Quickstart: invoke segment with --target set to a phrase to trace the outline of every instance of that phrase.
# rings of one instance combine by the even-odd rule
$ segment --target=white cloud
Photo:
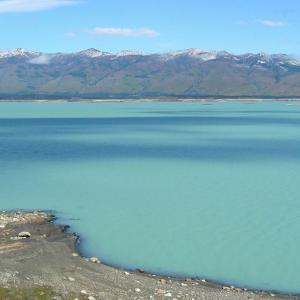
[[[83,31],[85,32],[92,35],[109,35],[114,36],[135,37],[140,37],[153,38],[159,36],[159,33],[156,31],[151,29],[145,28],[131,29],[133,28],[124,28],[104,27],[95,27],[95,28]]]
[[[79,1],[75,0],[0,0],[0,13],[13,12],[32,12],[34,11],[45,10],[57,7],[64,6],[74,5],[79,3]]]
[[[33,64],[42,65],[49,64],[51,60],[52,56],[52,55],[47,54],[43,54],[39,56],[30,60],[29,63]]]
[[[288,25],[288,23],[281,21],[270,20],[266,19],[261,19],[263,20],[256,20],[257,23],[264,26],[273,27],[284,27]]]

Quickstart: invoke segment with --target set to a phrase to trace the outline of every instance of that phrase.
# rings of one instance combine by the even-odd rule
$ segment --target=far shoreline
[[[274,97],[275,98],[269,97],[256,97],[258,98],[250,97],[210,97],[196,98],[198,97],[185,98],[177,97],[179,98],[169,97],[147,97],[145,98],[69,98],[54,98],[26,99],[4,99],[6,98],[0,99],[0,104],[3,103],[223,103],[227,102],[246,103],[273,102],[285,102],[289,103],[296,102],[300,102],[300,97],[278,97],[280,98]]]

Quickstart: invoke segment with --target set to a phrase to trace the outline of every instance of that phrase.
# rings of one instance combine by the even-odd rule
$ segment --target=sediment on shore
[[[134,272],[122,270],[105,265],[97,258],[84,258],[79,255],[76,248],[78,237],[67,230],[67,226],[57,224],[53,222],[55,216],[44,212],[0,212],[0,287],[10,289],[22,289],[47,288],[53,289],[53,292],[68,297],[72,294],[84,299],[126,300],[133,299],[192,299],[196,300],[201,299],[207,300],[226,299],[234,300],[241,299],[300,299],[295,296],[286,296],[268,292],[256,292],[230,286],[224,286],[208,282],[204,279],[200,280],[186,279],[178,279],[147,274],[140,270]],[[51,299],[56,299],[51,292]],[[44,294],[41,299],[47,299]]]

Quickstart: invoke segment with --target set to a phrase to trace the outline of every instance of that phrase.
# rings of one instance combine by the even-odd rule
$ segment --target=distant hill
[[[282,54],[270,55],[262,53],[254,54],[235,55],[227,52],[209,52],[197,49],[191,49],[174,52],[147,54],[139,52],[124,51],[119,53],[110,53],[92,49],[74,53],[47,53],[27,51],[23,49],[16,49],[11,51],[0,52],[0,99],[40,98],[129,98],[174,96],[175,97],[300,97],[300,61],[287,55]]]

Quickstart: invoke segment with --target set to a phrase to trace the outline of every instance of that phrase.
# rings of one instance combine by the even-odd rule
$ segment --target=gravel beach
[[[61,296],[46,298],[44,297],[40,299],[63,299],[72,293],[79,295],[80,299],[86,299],[92,300],[97,299],[117,300],[134,299],[203,299],[207,300],[224,299],[232,300],[241,299],[300,299],[298,297],[278,295],[267,292],[255,292],[233,287],[227,287],[199,280],[187,279],[183,280],[146,274],[141,270],[135,272],[117,269],[103,264],[98,258],[83,258],[78,253],[76,247],[78,237],[70,233],[67,226],[59,225],[53,222],[55,216],[42,212],[0,212],[0,287],[8,289],[28,289],[48,287]],[[73,299],[79,299],[75,295]]]

